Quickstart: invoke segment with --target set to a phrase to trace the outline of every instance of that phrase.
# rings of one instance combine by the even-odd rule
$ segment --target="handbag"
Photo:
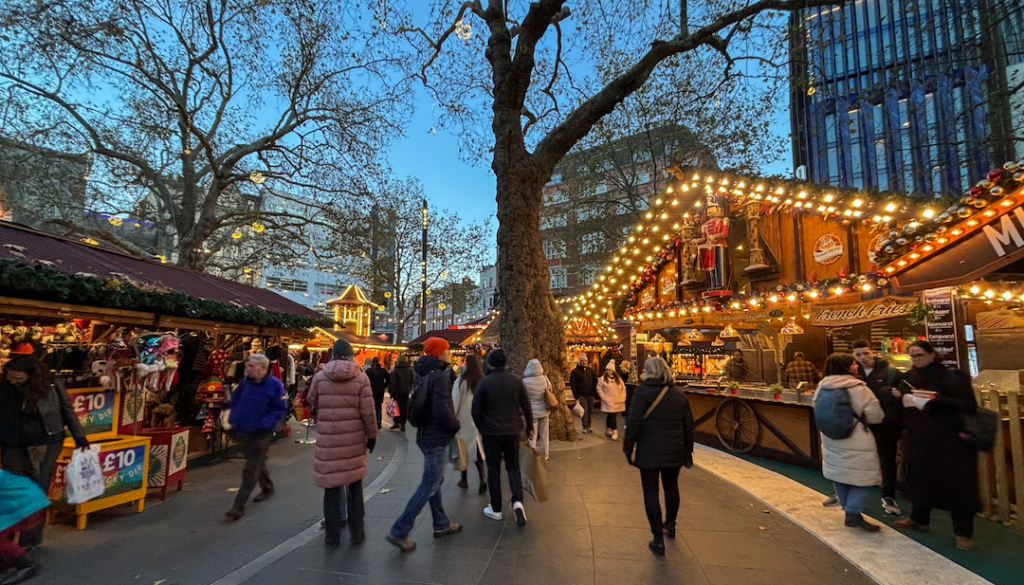
[[[958,437],[964,442],[980,451],[991,451],[995,444],[997,431],[999,424],[999,415],[993,411],[979,407],[974,413],[962,413],[960,416],[961,430]]]
[[[658,405],[660,403],[667,392],[669,386],[664,386],[659,394],[649,407],[647,409],[644,414],[643,420],[646,420],[652,412]]]
[[[520,472],[523,491],[531,495],[538,502],[544,502],[549,498],[547,473],[545,456],[528,445],[520,445],[519,454]]]
[[[557,398],[551,389],[551,384],[549,379],[547,382],[547,386],[545,390],[546,400],[548,410],[553,410],[558,409],[559,403]]]
[[[391,400],[388,404],[386,408],[386,413],[389,417],[396,418],[400,417],[400,411],[399,406],[397,401]]]

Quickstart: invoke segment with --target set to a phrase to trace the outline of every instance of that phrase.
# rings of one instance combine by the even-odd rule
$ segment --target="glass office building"
[[[804,168],[810,181],[822,184],[913,193],[926,197],[959,193],[985,176],[992,168],[1019,157],[1017,140],[1024,132],[1022,117],[1024,89],[1013,90],[1024,83],[1024,0],[854,0],[842,6],[809,9],[792,15],[792,126],[795,166]]]

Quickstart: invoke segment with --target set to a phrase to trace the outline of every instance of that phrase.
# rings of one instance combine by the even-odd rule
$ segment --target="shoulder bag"
[[[547,379],[547,386],[545,390],[545,394],[547,406],[548,410],[553,410],[558,409],[559,403],[557,398],[552,390],[550,379]]]

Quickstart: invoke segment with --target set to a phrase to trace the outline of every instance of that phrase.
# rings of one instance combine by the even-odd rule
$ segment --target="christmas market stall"
[[[1024,160],[993,170],[965,195],[944,208],[934,207],[926,221],[895,224],[874,247],[882,272],[896,292],[917,294],[921,301],[915,308],[926,323],[927,333],[944,365],[966,369],[974,378],[974,390],[979,405],[997,413],[1002,422],[992,452],[981,454],[979,484],[984,515],[1024,529],[1024,515],[1019,511],[1024,499],[1024,413],[1020,396],[1024,357],[1019,349],[1024,342]]]
[[[792,181],[674,168],[677,180],[652,202],[642,221],[628,235],[584,298],[565,311],[568,319],[591,306],[609,307],[624,302],[623,318],[632,325],[630,352],[639,365],[650,355],[665,356],[690,395],[700,441],[740,453],[749,453],[810,467],[820,466],[820,444],[809,400],[829,352],[849,351],[854,340],[866,337],[877,352],[906,367],[905,348],[911,340],[928,335],[924,324],[916,318],[919,297],[893,292],[875,249],[896,225],[917,225],[934,215],[907,196],[821,187]],[[793,366],[797,352],[806,357],[807,365]]]
[[[333,332],[322,329],[316,331],[328,337],[332,346],[335,339],[344,338],[352,345],[355,352],[355,361],[361,364],[374,358],[378,358],[385,368],[390,369],[398,355],[406,350],[405,345],[391,343],[383,336],[372,333],[372,322],[375,311],[384,309],[371,301],[358,285],[348,285],[339,297],[328,301],[326,306],[333,310],[335,323]]]
[[[263,351],[272,359],[272,367],[288,363],[281,350],[289,341],[307,339],[310,326],[331,326],[329,320],[274,293],[191,270],[103,249],[94,241],[74,241],[0,221],[0,363],[17,354],[34,354],[66,390],[104,469],[105,490],[103,496],[69,508],[81,529],[85,527],[87,513],[130,502],[141,512],[147,491],[156,488],[165,498],[168,486],[181,487],[188,463],[213,450],[226,446],[218,416],[233,383],[241,374],[240,362],[248,352]],[[58,467],[49,494],[59,503],[64,498],[62,466]],[[66,463],[75,445],[68,438],[61,462]]]

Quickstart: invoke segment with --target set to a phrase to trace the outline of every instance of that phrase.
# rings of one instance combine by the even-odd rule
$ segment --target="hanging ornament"
[[[265,176],[261,172],[257,171],[251,172],[249,177],[252,182],[256,184],[263,184],[265,181]]]
[[[680,339],[677,343],[678,346],[690,346],[692,345],[690,341],[684,338]]]
[[[714,341],[710,344],[715,347],[720,347],[725,345],[724,341],[718,337],[716,337]]]
[[[232,233],[232,238],[236,240],[241,239],[243,236],[243,232],[239,229],[235,229]]]
[[[970,208],[966,207],[961,207],[957,212],[957,216],[962,219],[965,219],[971,216],[973,212]]]
[[[738,332],[730,325],[726,325],[719,334],[719,338],[738,338],[739,336]]]
[[[790,320],[781,330],[781,333],[786,334],[804,334],[804,329],[798,324],[794,320]]]
[[[266,230],[265,229],[266,226],[262,223],[258,221],[254,221],[252,224],[252,229],[257,233],[262,233]]]
[[[698,330],[692,329],[685,335],[685,339],[690,340],[700,340],[704,337]]]

